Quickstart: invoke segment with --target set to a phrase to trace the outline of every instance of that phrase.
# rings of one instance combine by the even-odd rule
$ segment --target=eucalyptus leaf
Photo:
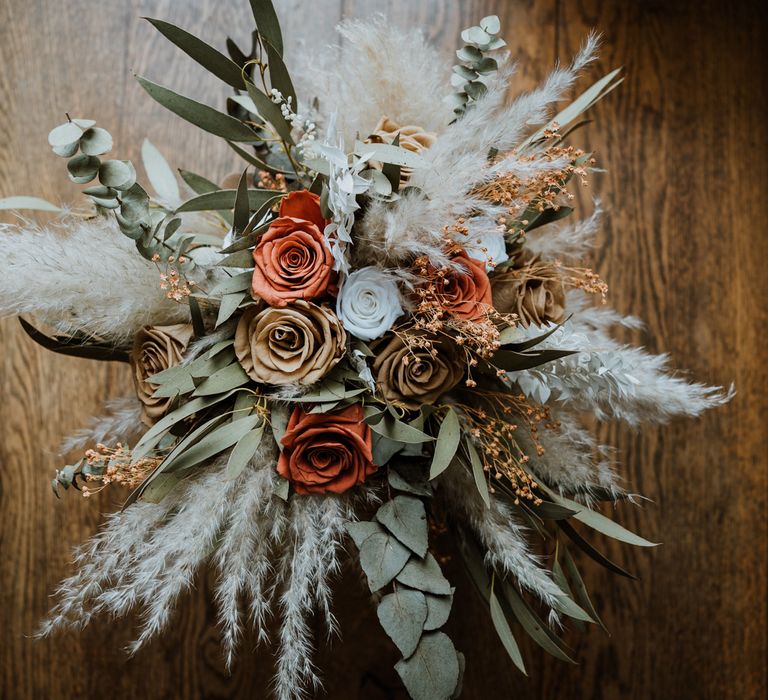
[[[62,146],[57,146],[52,148],[53,151],[57,156],[67,158],[72,156],[76,154],[79,149],[79,140],[72,143]]]
[[[195,173],[186,170],[180,169],[179,174],[187,185],[197,194],[203,194],[214,191],[218,191],[220,188],[216,184],[205,178]]]
[[[487,476],[480,457],[474,445],[470,439],[466,437],[465,444],[469,457],[475,483],[479,493],[484,502],[486,507],[490,508],[490,496],[487,481]]]
[[[190,416],[228,398],[232,393],[214,396],[195,398],[183,404],[176,409],[167,414],[150,428],[140,439],[132,451],[133,458],[137,460],[147,455],[169,429]]]
[[[235,446],[232,450],[227,464],[226,477],[230,479],[238,478],[258,449],[262,441],[265,427],[265,423],[262,423],[251,430],[238,440]]]
[[[237,310],[243,300],[249,297],[248,292],[237,292],[235,293],[223,295],[220,306],[215,326],[217,328],[231,317]]]
[[[136,173],[134,167],[129,161],[117,160],[108,160],[101,163],[98,169],[99,179],[102,185],[121,191],[130,189],[136,181]]]
[[[163,473],[151,482],[142,493],[142,500],[151,503],[159,503],[188,475],[181,473]]]
[[[370,425],[373,431],[391,440],[399,442],[416,444],[428,441],[433,441],[432,437],[421,431],[396,418],[389,413],[385,413],[381,419],[373,423],[366,419],[366,423]]]
[[[54,128],[48,135],[48,141],[50,146],[56,148],[63,148],[79,141],[83,133],[83,129],[74,122],[70,121]]]
[[[395,538],[385,533],[373,533],[361,543],[359,550],[359,558],[362,569],[366,575],[371,592],[376,592],[389,583],[401,572],[411,556],[411,552]]]
[[[451,591],[450,584],[444,576],[437,561],[431,554],[427,553],[423,560],[412,557],[397,576],[397,582],[423,592],[438,595],[450,595]]]
[[[256,167],[260,170],[265,170],[271,173],[276,174],[295,175],[295,172],[291,169],[284,169],[267,162],[263,160],[256,155],[247,151],[236,144],[231,142],[227,142],[232,149],[245,160]],[[252,102],[249,97],[250,102]]]
[[[29,210],[46,211],[56,213],[61,211],[60,208],[43,199],[31,196],[11,196],[13,197],[0,198],[0,210]]]
[[[146,18],[157,30],[194,60],[215,76],[235,89],[244,89],[244,80],[240,67],[228,57],[198,38],[184,30],[172,24],[158,19]]]
[[[236,189],[224,189],[200,194],[186,201],[177,208],[176,213],[195,211],[230,210],[234,208],[237,193]],[[271,190],[261,189],[248,189],[248,196],[249,209],[255,212],[266,202],[274,199],[280,195]]]
[[[501,29],[501,25],[498,16],[494,15],[485,17],[481,20],[479,24],[482,29],[486,32],[491,35],[495,35],[499,33]]]
[[[289,419],[289,410],[287,406],[283,404],[272,404],[271,415],[271,423],[273,436],[280,451],[282,452],[283,448],[281,440],[286,430]]]
[[[449,466],[455,455],[461,440],[461,430],[457,414],[453,408],[449,406],[440,427],[435,447],[429,475],[430,480],[436,478]]]
[[[428,613],[423,625],[424,631],[430,631],[438,629],[446,623],[449,617],[453,601],[453,592],[449,595],[443,595],[439,596],[430,594],[425,595],[427,605]]]
[[[158,196],[170,203],[177,203],[181,198],[178,183],[172,169],[160,152],[149,140],[145,139],[142,145],[141,152],[143,166],[152,187]]]
[[[111,135],[107,130],[96,127],[91,127],[84,132],[79,142],[80,149],[82,153],[88,156],[99,156],[107,153],[113,148],[113,140]]]
[[[218,426],[172,460],[166,468],[167,472],[188,469],[208,459],[233,446],[255,428],[263,420],[257,415],[250,415]]]
[[[389,144],[365,143],[358,141],[355,144],[355,153],[359,155],[365,155],[370,154],[372,159],[395,165],[404,166],[414,169],[425,168],[427,163],[423,156],[400,147]]]
[[[250,0],[251,9],[254,17],[259,34],[270,44],[276,49],[281,57],[283,53],[283,42],[282,35],[278,18],[271,0]]]
[[[150,96],[167,109],[187,121],[208,132],[230,141],[241,142],[253,142],[261,140],[260,136],[239,120],[218,111],[213,108],[186,97],[137,75],[137,80]]]
[[[513,662],[522,673],[527,675],[521,653],[518,645],[512,633],[501,605],[492,589],[489,593],[490,614],[495,629],[505,649]]]
[[[574,664],[576,663],[565,651],[563,642],[548,628],[528,603],[513,586],[506,582],[503,586],[504,595],[515,617],[529,636],[548,653],[563,661]]]
[[[371,521],[360,521],[345,524],[345,528],[359,550],[366,538],[377,533],[384,534],[384,530],[378,523]]]
[[[376,513],[376,519],[395,537],[420,557],[425,557],[428,545],[428,527],[426,513],[423,502],[417,497],[406,495],[397,495],[391,500],[383,504]]]
[[[248,171],[246,167],[241,176],[236,191],[234,204],[233,223],[233,231],[236,236],[241,234],[248,224],[250,210],[248,192]]]
[[[252,283],[252,273],[248,272],[244,272],[235,274],[218,283],[211,289],[209,293],[211,297],[219,297],[225,295],[249,290]]]
[[[252,82],[247,82],[246,87],[248,94],[253,101],[258,115],[267,122],[270,123],[280,137],[289,147],[294,145],[291,133],[291,125],[286,120],[281,111],[280,107],[261,91]],[[238,141],[238,139],[229,139],[233,141]]]
[[[575,544],[583,551],[594,560],[609,570],[619,575],[635,580],[638,578],[614,562],[584,538],[570,525],[569,521],[565,521],[557,521],[558,526],[571,540]]]
[[[286,100],[290,97],[290,108],[295,112],[298,110],[296,93],[287,68],[281,56],[282,52],[277,50],[266,37],[264,42],[267,50],[267,60],[271,87],[278,90]]]
[[[432,491],[427,481],[423,477],[415,478],[406,472],[402,466],[395,467],[390,466],[388,470],[388,483],[393,489],[418,496],[429,497],[432,495]]]
[[[595,621],[607,632],[607,629],[597,612],[588,594],[586,586],[570,553],[566,547],[562,547],[563,557],[563,561],[572,581],[576,600],[579,604],[590,616]],[[556,578],[567,583],[565,579],[565,574],[560,564],[560,560],[557,556],[556,558],[553,570]],[[558,555],[561,548],[558,546]]]
[[[372,438],[372,445],[373,463],[378,466],[382,467],[386,465],[394,455],[403,450],[405,443],[388,438],[378,433],[374,432]]]
[[[101,162],[98,158],[83,154],[72,157],[67,164],[67,169],[70,179],[77,184],[85,184],[91,181],[98,175]]]
[[[233,363],[217,371],[200,384],[192,395],[196,397],[221,394],[242,386],[248,383],[250,379],[241,366],[237,363]]]
[[[411,658],[400,660],[395,667],[409,694],[413,700],[446,700],[452,696],[458,684],[460,671],[458,656],[454,646],[449,637],[444,632],[431,632],[423,636]]]
[[[422,634],[423,625],[427,617],[428,609],[424,593],[399,587],[396,591],[383,597],[377,608],[377,615],[383,629],[398,648],[404,658],[410,657],[416,649]]]

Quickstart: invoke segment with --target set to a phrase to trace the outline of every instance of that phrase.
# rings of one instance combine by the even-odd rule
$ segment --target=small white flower
[[[496,266],[508,260],[504,236],[503,232],[499,231],[486,231],[472,235],[462,242],[466,252],[473,259],[486,262],[486,270],[491,271]],[[488,264],[490,259],[492,264]]]
[[[337,313],[345,329],[358,338],[368,341],[378,338],[391,329],[395,321],[403,312],[401,297],[396,281],[390,274],[376,267],[365,267],[352,272],[345,280],[339,292],[337,303]]]

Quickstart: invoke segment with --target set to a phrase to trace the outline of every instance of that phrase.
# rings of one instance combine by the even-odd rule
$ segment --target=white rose
[[[475,234],[471,236],[462,243],[468,255],[475,260],[486,262],[486,270],[491,271],[496,266],[508,260],[504,236],[503,232],[494,230]],[[489,260],[494,264],[488,264]]]
[[[380,337],[390,330],[396,320],[403,312],[401,297],[397,284],[392,276],[386,272],[375,267],[365,267],[352,272],[344,281],[339,291],[337,302],[337,314],[346,330],[359,339],[369,341]]]

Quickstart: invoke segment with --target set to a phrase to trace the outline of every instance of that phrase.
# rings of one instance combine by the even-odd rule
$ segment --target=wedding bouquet
[[[41,634],[140,608],[143,624],[133,651],[168,625],[174,603],[205,562],[219,570],[215,593],[226,660],[230,664],[246,618],[266,643],[269,616],[277,616],[276,697],[294,698],[321,684],[311,658],[310,615],[319,614],[334,632],[331,593],[344,549],[355,552],[384,629],[403,657],[395,668],[413,699],[458,697],[465,658],[444,630],[457,591],[440,570],[446,555],[460,556],[512,663],[525,670],[515,635],[522,630],[558,659],[571,660],[558,632],[564,618],[601,624],[571,553],[575,548],[618,574],[630,575],[597,548],[592,531],[641,547],[653,545],[602,514],[598,504],[628,498],[612,466],[611,453],[581,424],[584,417],[637,423],[698,414],[729,399],[731,393],[688,382],[668,372],[666,358],[614,341],[609,327],[639,325],[605,306],[607,285],[585,264],[602,210],[572,224],[573,192],[594,171],[594,156],[568,143],[587,109],[622,82],[615,69],[553,114],[593,58],[599,41],[591,35],[568,67],[557,67],[539,88],[510,100],[507,87],[514,70],[494,15],[465,30],[452,72],[418,32],[394,29],[383,18],[342,23],[343,47],[296,60],[295,82],[288,71],[279,24],[270,0],[250,0],[256,27],[248,52],[228,40],[228,56],[169,22],[149,20],[160,33],[233,90],[222,112],[139,76],[146,93],[177,116],[221,138],[243,161],[243,170],[221,185],[190,171],[174,172],[152,143],[143,144],[144,185],[131,161],[108,158],[114,139],[92,120],[72,117],[49,133],[49,143],[90,202],[87,211],[66,211],[53,225],[1,225],[0,313],[35,316],[20,323],[35,341],[58,353],[130,364],[136,395],[111,402],[108,413],[66,442],[66,452],[80,455],[53,478],[54,492],[75,487],[85,496],[114,485],[130,489],[123,508],[76,555],[77,571],[62,583]],[[61,210],[35,197],[8,197],[0,209]],[[450,553],[437,550],[436,533],[454,540]]]

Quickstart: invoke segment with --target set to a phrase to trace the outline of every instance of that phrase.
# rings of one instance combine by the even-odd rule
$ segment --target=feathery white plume
[[[99,218],[88,220],[71,218],[45,227],[32,224],[16,225],[0,224],[0,257],[3,261],[3,273],[0,277],[0,315],[33,314],[64,331],[80,331],[120,343],[130,340],[143,325],[180,323],[189,321],[189,306],[168,300],[159,285],[158,271],[155,265],[137,254],[134,243],[120,232],[113,219]]]

